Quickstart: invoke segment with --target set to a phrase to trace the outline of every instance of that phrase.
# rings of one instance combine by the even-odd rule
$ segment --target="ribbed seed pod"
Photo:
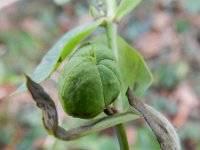
[[[61,73],[58,84],[59,98],[63,107],[64,111],[71,116],[84,119],[89,119],[95,117],[102,112],[104,108],[113,102],[118,96],[120,92],[121,88],[121,79],[119,70],[112,51],[109,49],[99,49],[93,44],[85,44],[78,49],[73,55],[68,62],[64,67],[63,71]]]

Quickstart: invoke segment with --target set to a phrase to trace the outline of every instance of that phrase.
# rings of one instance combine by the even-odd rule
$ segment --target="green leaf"
[[[138,52],[136,49],[135,49],[124,40],[123,38],[119,37],[118,38],[118,51],[119,61],[119,65],[123,78],[124,83],[124,87],[123,87],[125,91],[123,92],[127,92],[126,91],[129,86],[133,91],[134,89],[135,96],[141,96],[144,92],[150,85],[152,81],[152,76],[149,70],[142,57]]]
[[[150,85],[152,81],[152,76],[149,70],[142,57],[138,52],[138,51],[129,45],[123,38],[119,37],[117,38],[118,48],[118,62],[122,76],[123,83],[122,84],[122,88],[121,97],[123,101],[122,103],[124,111],[125,109],[126,111],[129,107],[128,101],[126,96],[125,94],[128,87],[130,87],[133,91],[134,89],[135,96],[141,96],[144,92]],[[93,39],[93,42],[98,46],[102,48],[104,48],[108,45],[106,36],[100,36],[98,37]]]
[[[119,20],[126,15],[132,11],[141,1],[142,0],[121,0],[121,2],[118,8],[117,9],[115,17],[118,21]]]
[[[120,71],[121,71],[123,79],[123,82],[122,87],[123,85],[121,97],[123,101],[123,107],[126,111],[129,107],[129,106],[127,98],[125,94],[127,90],[128,86],[129,87],[133,90],[136,97],[141,96],[144,92],[150,85],[152,81],[152,76],[149,70],[142,57],[138,52],[136,49],[135,49],[124,40],[124,39],[120,37],[119,36],[117,40],[118,46],[118,55]]]
[[[71,52],[79,43],[94,31],[97,27],[103,23],[105,19],[103,18],[101,18],[97,20],[96,21],[86,25],[81,26],[70,31],[63,35],[55,44],[46,54],[43,58],[39,65],[36,68],[31,76],[32,79],[38,83],[42,82],[43,81],[49,77],[58,67],[61,63]],[[25,84],[22,84],[15,92],[14,94],[25,91],[27,89],[26,88]]]
[[[105,129],[112,127],[121,123],[125,123],[134,120],[141,118],[139,116],[133,113],[127,112],[124,113],[118,113],[114,115],[110,116],[107,116],[102,118],[94,119],[91,121],[87,123],[86,123],[82,126],[75,128],[74,128],[69,131],[71,134],[72,136],[73,134],[76,135],[71,138],[74,139],[78,137],[82,137],[86,135],[92,134],[93,133],[98,132]],[[78,134],[75,134],[76,133]]]

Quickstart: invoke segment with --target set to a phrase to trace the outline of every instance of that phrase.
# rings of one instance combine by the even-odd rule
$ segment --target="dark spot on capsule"
[[[78,116],[78,113],[74,112],[73,114],[74,116]]]
[[[74,87],[78,86],[79,82],[80,81],[76,80],[73,82]]]
[[[90,116],[92,114],[90,113],[83,113],[83,116],[86,117]]]
[[[61,96],[63,100],[65,100],[65,96],[63,95]]]

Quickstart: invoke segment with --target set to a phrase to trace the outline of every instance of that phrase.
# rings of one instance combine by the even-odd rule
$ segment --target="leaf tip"
[[[32,81],[30,77],[25,73],[23,73],[26,80],[26,84],[30,81]]]

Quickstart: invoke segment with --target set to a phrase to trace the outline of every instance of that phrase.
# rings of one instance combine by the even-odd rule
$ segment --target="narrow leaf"
[[[116,17],[115,15],[116,20],[119,20],[126,15],[132,11],[141,1],[142,0],[121,0],[121,2],[116,12]]]
[[[70,31],[63,35],[55,44],[46,54],[43,58],[40,63],[36,68],[31,76],[37,83],[39,83],[43,81],[49,77],[59,66],[61,63],[71,52],[79,43],[89,35],[100,25],[104,22],[104,18],[101,18],[97,20],[96,21],[86,25],[81,26]],[[25,84],[22,84],[16,91],[14,94],[19,93],[17,92],[22,92],[26,90],[26,88]]]
[[[90,121],[84,125],[83,125],[79,127],[74,128],[68,131],[63,132],[61,129],[62,132],[58,131],[57,134],[58,138],[60,138],[64,140],[71,140],[79,138],[90,134],[95,133],[108,128],[115,126],[119,124],[128,122],[134,120],[139,119],[140,117],[131,112],[127,112],[123,113],[119,113],[112,116],[107,116],[99,119],[95,119],[92,121]]]

